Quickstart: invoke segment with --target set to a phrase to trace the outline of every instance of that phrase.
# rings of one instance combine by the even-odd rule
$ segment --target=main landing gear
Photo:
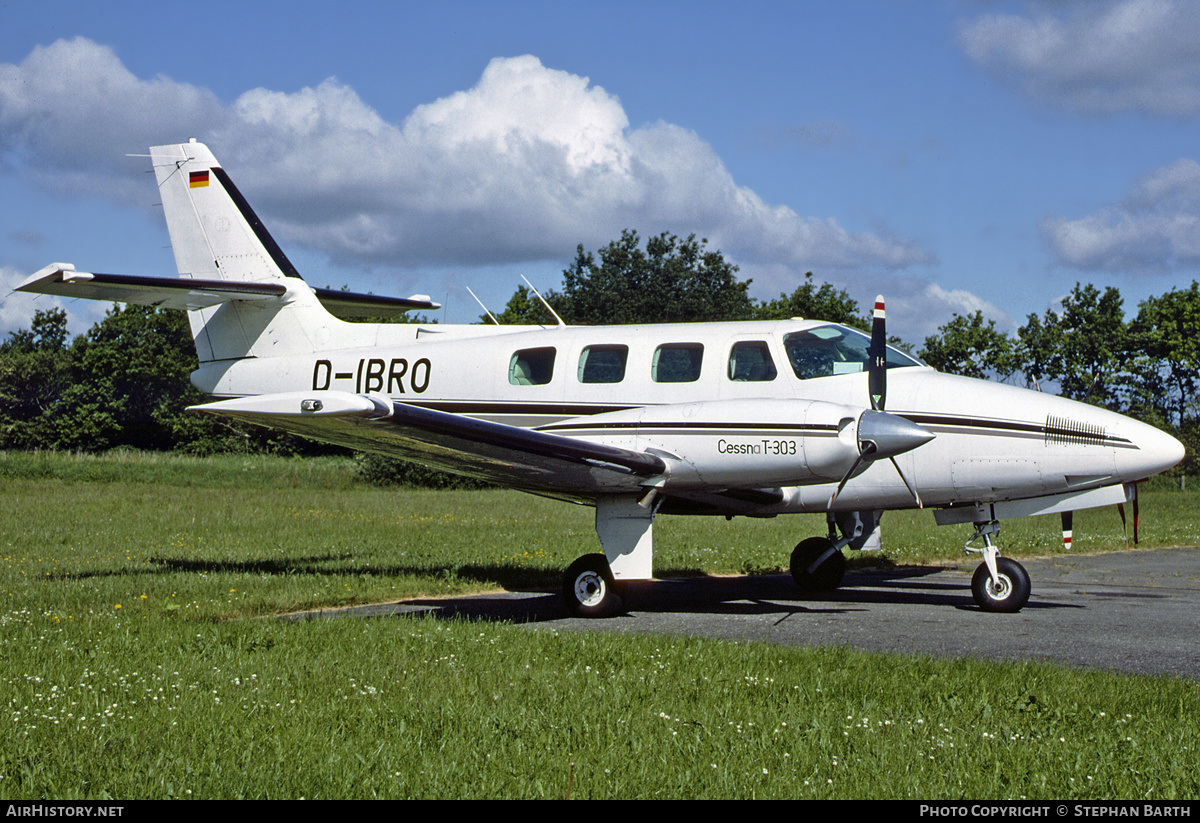
[[[592,618],[610,617],[617,611],[621,600],[608,562],[605,555],[597,553],[582,556],[572,563],[564,575],[562,594],[569,610],[577,617]]]
[[[801,592],[828,592],[839,588],[845,574],[846,558],[842,551],[846,547],[862,549],[874,538],[876,544],[881,511],[864,511],[863,512],[829,513],[827,519],[829,530],[828,536],[808,538],[800,542],[793,550],[790,560],[790,573]]]
[[[1004,613],[1016,613],[1027,603],[1031,593],[1030,578],[1021,564],[1009,558],[1000,557],[991,537],[999,533],[999,522],[993,521],[989,523],[975,523],[977,531],[965,547],[966,552],[977,552],[983,554],[983,561],[974,573],[972,580],[972,594],[977,605],[984,611]],[[971,544],[982,537],[985,545],[981,548],[972,548]]]
[[[563,600],[574,617],[601,618],[613,616],[620,610],[627,585],[634,581],[649,581],[652,577],[652,558],[653,548],[652,525],[661,501],[653,488],[650,492],[637,495],[604,495],[596,500],[596,531],[605,553],[586,554],[570,564],[564,576],[562,587]]]
[[[845,572],[846,558],[834,541],[826,537],[813,537],[801,541],[792,552],[790,560],[790,569],[792,577],[800,590],[804,592],[815,592],[834,591],[841,583]]]

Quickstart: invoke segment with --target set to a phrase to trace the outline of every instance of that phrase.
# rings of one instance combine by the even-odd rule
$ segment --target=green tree
[[[557,325],[557,322],[532,290],[523,285],[518,287],[502,312],[495,317],[499,325]],[[561,316],[563,309],[563,297],[552,289],[544,295],[547,301]],[[480,317],[480,323],[490,324],[492,320],[485,315]]]
[[[183,417],[185,406],[205,401],[204,395],[190,385],[189,374],[197,365],[195,349],[185,313],[143,306],[115,306],[106,317],[71,345],[73,383],[63,392],[54,415],[54,447],[93,450],[122,445],[161,450],[175,447],[180,430],[190,430],[192,422]]]
[[[846,291],[836,289],[827,282],[816,287],[813,272],[806,272],[803,284],[796,288],[790,295],[781,293],[778,299],[758,304],[754,318],[762,320],[779,320],[797,317],[838,323],[862,329],[869,329],[870,321],[859,313],[859,306]]]
[[[1033,314],[1028,316],[1027,324],[1019,329],[1018,354],[1026,375],[1035,381],[1050,380],[1058,383],[1062,396],[1098,405],[1115,408],[1119,405],[1122,374],[1128,351],[1129,331],[1123,314],[1123,301],[1117,289],[1107,286],[1103,293],[1090,284],[1084,286],[1077,284],[1063,301],[1061,314],[1049,309],[1042,319]]]
[[[982,312],[978,310],[968,317],[955,314],[951,321],[939,327],[937,335],[926,337],[919,355],[926,363],[939,371],[981,379],[994,377],[1004,381],[1019,369],[1014,341],[1008,334],[996,329],[994,320],[984,321]]]
[[[30,329],[10,333],[9,339],[0,344],[0,448],[35,448],[44,445],[47,425],[53,408],[72,381],[71,356],[67,346],[67,315],[61,308],[35,312]]]
[[[625,230],[619,238],[598,251],[598,258],[579,245],[574,263],[565,270],[559,313],[567,323],[581,325],[659,323],[750,319],[754,314],[754,306],[748,294],[749,281],[737,280],[737,266],[727,261],[720,252],[707,250],[707,241],[690,235],[684,240],[665,232],[648,239],[643,250],[637,231]]]
[[[58,310],[36,313],[30,329],[14,332],[0,348],[0,445],[12,448],[78,449],[93,452],[122,445],[151,450],[180,449],[196,452],[260,450],[288,435],[260,435],[256,427],[230,425],[216,418],[186,413],[186,406],[205,402],[207,398],[190,384],[189,374],[198,365],[187,319],[184,312],[135,306],[113,308],[101,322],[66,346],[66,314]]]
[[[60,351],[65,348],[68,341],[67,316],[64,310],[57,308],[36,311],[29,330],[20,330],[10,333],[9,339],[0,344],[0,352],[16,351],[20,352],[39,351]]]
[[[1149,298],[1140,303],[1138,315],[1130,325],[1130,402],[1133,407],[1151,407],[1166,420],[1172,420],[1177,427],[1184,426],[1189,410],[1194,408],[1200,383],[1200,287],[1195,280],[1187,290],[1173,290],[1162,296]]]

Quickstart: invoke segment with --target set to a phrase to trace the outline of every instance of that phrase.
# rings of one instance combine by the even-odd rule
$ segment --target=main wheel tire
[[[791,553],[790,570],[794,580],[801,591],[812,592],[836,590],[843,580],[846,562],[845,557],[839,550],[830,556],[814,571],[809,573],[809,569],[816,560],[833,546],[831,541],[824,537],[813,537],[800,542]]]
[[[1007,558],[997,558],[998,585],[993,580],[986,564],[980,564],[973,575],[972,584],[972,592],[976,603],[984,611],[1004,613],[1014,613],[1020,610],[1028,601],[1031,591],[1030,579],[1025,569],[1017,561]]]
[[[620,601],[609,565],[603,554],[588,554],[574,561],[565,573],[562,592],[565,603],[574,616],[587,618],[600,618],[612,616],[617,610]]]

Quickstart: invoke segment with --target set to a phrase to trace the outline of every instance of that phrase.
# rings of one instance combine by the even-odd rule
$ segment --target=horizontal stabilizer
[[[259,282],[76,272],[72,264],[55,263],[36,272],[16,287],[16,291],[45,294],[70,298],[92,299],[184,310],[208,308],[228,302],[280,299],[286,295],[287,287],[281,281]],[[397,298],[319,288],[313,289],[321,303],[331,314],[342,319],[396,316],[415,309],[437,309],[441,307],[426,295]]]
[[[36,272],[16,287],[16,291],[46,294],[64,297],[103,300],[184,310],[205,308],[236,300],[263,300],[278,299],[286,293],[286,287],[280,283],[231,281],[76,272],[71,264],[55,263]]]
[[[419,309],[435,310],[441,308],[440,304],[433,302],[428,295],[415,295],[405,298],[390,297],[321,288],[313,289],[321,303],[332,315],[343,319],[381,317],[390,317],[403,314],[408,311]]]

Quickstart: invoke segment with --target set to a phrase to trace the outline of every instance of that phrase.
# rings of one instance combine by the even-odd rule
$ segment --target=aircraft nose
[[[893,457],[918,447],[934,439],[935,435],[921,426],[902,417],[884,412],[868,410],[862,413],[858,425],[857,436],[860,444],[869,442],[875,445],[874,458]]]
[[[1149,425],[1138,423],[1129,438],[1136,448],[1130,458],[1132,473],[1137,474],[1137,478],[1131,477],[1127,479],[1141,479],[1168,470],[1182,461],[1185,455],[1185,449],[1182,443],[1171,435]]]

